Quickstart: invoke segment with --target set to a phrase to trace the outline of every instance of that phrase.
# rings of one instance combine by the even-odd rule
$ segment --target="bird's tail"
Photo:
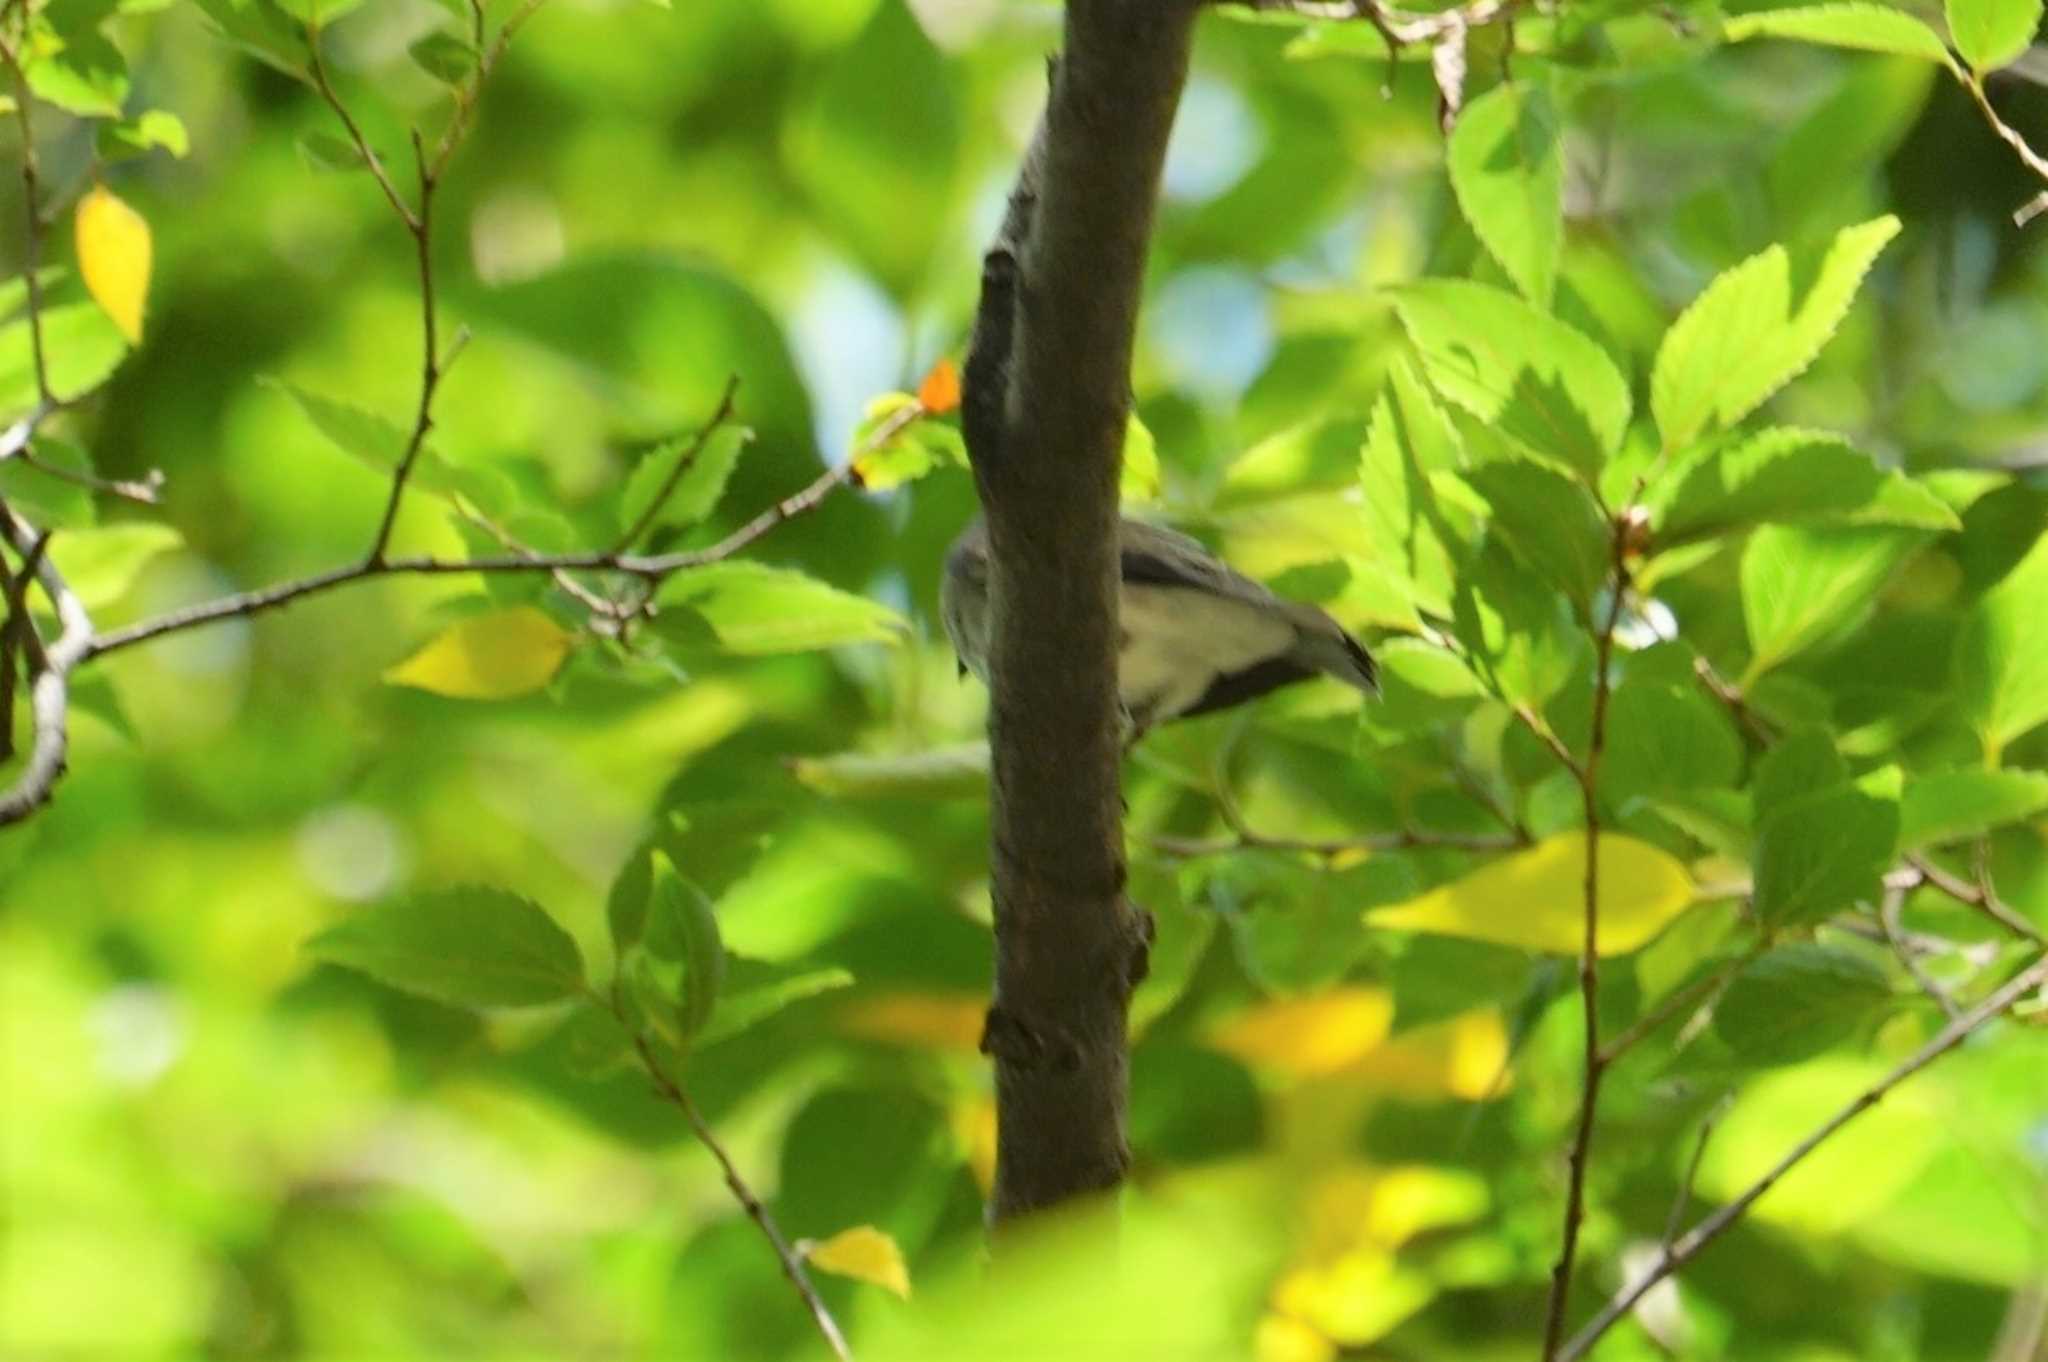
[[[1323,627],[1302,629],[1295,654],[1301,662],[1375,697],[1379,694],[1376,663],[1363,646],[1340,626],[1326,617],[1319,622]]]

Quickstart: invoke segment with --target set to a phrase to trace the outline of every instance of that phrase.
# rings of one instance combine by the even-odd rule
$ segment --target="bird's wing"
[[[1170,530],[1124,517],[1120,522],[1121,573],[1125,582],[1200,591],[1279,613],[1295,628],[1298,642],[1293,656],[1299,665],[1325,672],[1369,692],[1377,693],[1376,666],[1363,647],[1326,612],[1315,606],[1283,599],[1263,585],[1229,567],[1197,540]]]

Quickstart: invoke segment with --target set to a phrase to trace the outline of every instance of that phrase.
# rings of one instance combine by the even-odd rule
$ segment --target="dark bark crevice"
[[[995,1062],[999,1135],[992,1217],[999,1221],[1117,1183],[1130,1161],[1123,1129],[1128,1070],[1126,1010],[1149,946],[1149,919],[1125,900],[1116,686],[1118,485],[1139,294],[1165,146],[1186,72],[1195,0],[1068,0],[1064,54],[1052,65],[1049,102],[983,269],[982,294],[965,374],[963,425],[988,525],[991,555],[992,870],[997,942],[996,987],[983,1046]]]

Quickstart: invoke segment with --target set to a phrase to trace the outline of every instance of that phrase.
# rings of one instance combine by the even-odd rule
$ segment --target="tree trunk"
[[[991,542],[992,871],[997,955],[995,992],[982,1045],[996,1066],[999,1140],[991,1219],[1002,1220],[1117,1184],[1126,1169],[1127,1003],[1146,962],[1150,920],[1125,901],[1116,691],[1118,486],[1138,300],[1163,155],[1187,67],[1195,0],[1068,0],[1064,52],[1053,67],[1049,102],[983,271],[982,295],[966,370],[964,426]]]

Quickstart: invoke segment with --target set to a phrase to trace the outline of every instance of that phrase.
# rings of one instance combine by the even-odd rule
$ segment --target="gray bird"
[[[1366,650],[1325,612],[1312,605],[1288,601],[1224,564],[1198,541],[1168,530],[1126,518],[1118,522],[1121,563],[1119,689],[1129,743],[1157,724],[1236,705],[1316,674],[1327,674],[1372,696],[1378,693],[1375,663]],[[946,559],[940,610],[963,674],[970,671],[987,685],[989,547],[985,520],[977,517],[954,543]]]

